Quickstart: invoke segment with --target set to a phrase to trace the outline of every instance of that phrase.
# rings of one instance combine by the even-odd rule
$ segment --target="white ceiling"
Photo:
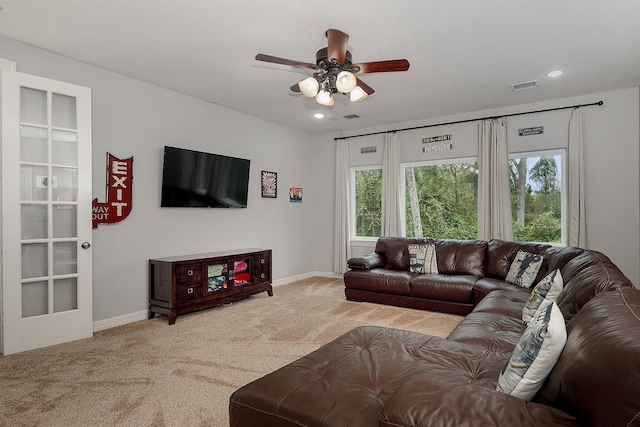
[[[324,0],[320,2],[285,0],[0,0],[0,35],[40,47],[94,65],[180,92],[288,127],[311,133],[349,133],[356,129],[632,87],[640,87],[640,0],[455,0]],[[365,101],[352,105],[345,96],[338,98],[334,107],[321,107],[312,100],[289,91],[289,87],[306,76],[303,70],[255,61],[257,52],[314,64],[316,51],[326,43],[325,32],[330,27],[349,33],[354,63],[405,58],[412,64],[408,72],[365,74],[359,77],[377,91]],[[510,84],[538,80],[539,88],[513,93]],[[545,77],[545,72],[559,68],[566,73],[556,80]],[[328,116],[321,121],[312,117],[319,110]],[[348,114],[358,114],[360,119],[345,120]]]

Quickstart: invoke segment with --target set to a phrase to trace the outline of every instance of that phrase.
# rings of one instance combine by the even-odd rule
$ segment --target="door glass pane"
[[[48,275],[48,243],[35,243],[31,244],[22,244],[22,278],[24,279],[38,277],[43,277]]]
[[[39,204],[31,204],[29,205],[25,204],[21,206],[21,239],[42,239],[48,237],[47,228],[47,205]]]
[[[77,243],[75,242],[57,242],[53,244],[53,274],[58,275],[73,274],[77,272],[76,257],[77,259]]]
[[[76,129],[76,98],[70,96],[53,93],[52,96],[52,126],[72,129]]]
[[[47,125],[47,93],[44,91],[23,87],[21,87],[20,117],[20,121],[24,123],[38,124],[41,125]]]
[[[78,309],[77,302],[77,278],[68,278],[66,279],[60,279],[54,280],[53,297],[53,309],[54,313]]]
[[[77,208],[75,205],[55,204],[53,207],[53,238],[77,237]]]
[[[52,168],[53,178],[53,190],[52,201],[77,201],[77,191],[78,187],[77,178],[77,169],[67,168],[56,167]]]
[[[47,148],[48,136],[47,129],[29,126],[20,126],[20,160],[24,162],[44,163],[48,163],[48,152]]]
[[[48,314],[48,281],[37,281],[39,282],[25,283],[22,284],[22,317],[24,318],[46,314]]]
[[[48,168],[45,166],[21,165],[20,187],[21,191],[20,197],[22,201],[47,201],[48,197]]]
[[[52,163],[54,164],[70,166],[77,166],[77,134],[74,132],[56,130],[52,130]]]

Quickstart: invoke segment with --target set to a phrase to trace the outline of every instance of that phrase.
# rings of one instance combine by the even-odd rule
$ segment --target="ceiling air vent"
[[[536,80],[532,80],[534,81],[530,81],[521,83],[513,84],[511,85],[514,92],[515,91],[519,91],[537,88],[538,86],[538,81]]]
[[[345,119],[355,119],[360,117],[359,115],[355,114],[351,114],[343,116]]]

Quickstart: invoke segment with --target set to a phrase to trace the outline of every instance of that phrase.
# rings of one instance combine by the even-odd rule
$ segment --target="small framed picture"
[[[262,171],[261,176],[261,180],[262,198],[277,198],[277,173],[268,171]]]
[[[295,203],[302,203],[302,188],[300,187],[291,187],[289,191],[290,198],[290,202]]]

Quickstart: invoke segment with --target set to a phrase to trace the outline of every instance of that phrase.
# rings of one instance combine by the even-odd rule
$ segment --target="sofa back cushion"
[[[472,275],[478,277],[485,277],[485,262],[487,246],[487,242],[479,240],[464,240],[442,239],[435,239],[438,269],[439,274],[457,274]]]
[[[543,257],[549,261],[548,267],[548,271],[552,271],[557,269],[562,270],[568,262],[587,251],[586,249],[574,247],[551,246],[545,250]]]
[[[496,239],[488,241],[485,272],[487,277],[497,278],[503,280],[505,279],[516,256],[519,250],[530,253],[544,255],[546,249],[551,246],[547,244],[507,241]],[[549,260],[544,256],[542,265],[537,274],[534,284],[536,283],[548,273]]]
[[[409,263],[408,244],[428,244],[433,243],[432,239],[424,238],[383,237],[380,237],[376,243],[375,252],[384,256],[386,261],[385,268],[393,270],[409,270]]]
[[[567,325],[568,338],[562,353],[539,393],[536,399],[559,408],[577,417],[581,425],[590,426],[640,426],[640,290],[630,287],[624,287],[602,292],[588,302],[571,320]]]
[[[584,252],[571,260],[560,270],[564,281],[564,289],[557,298],[557,302],[567,322],[592,298],[599,293],[615,287],[629,287],[633,286],[627,277],[602,253],[591,250],[585,250]]]

